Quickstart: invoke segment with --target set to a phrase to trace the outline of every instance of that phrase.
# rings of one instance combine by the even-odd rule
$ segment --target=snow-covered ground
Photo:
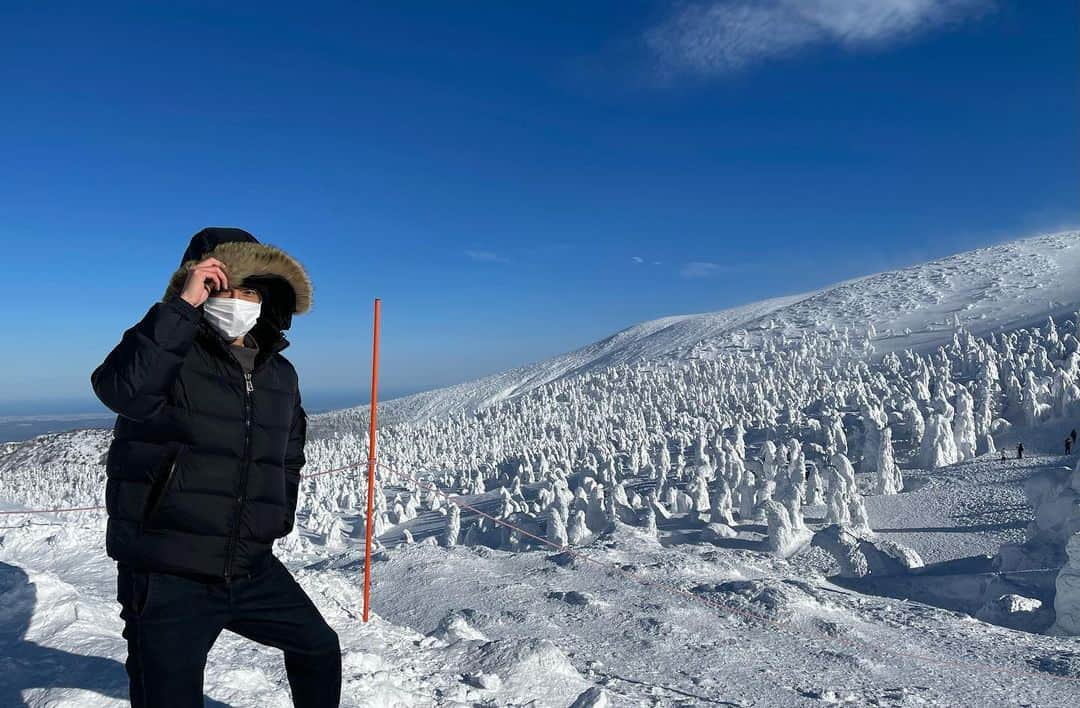
[[[1080,477],[1076,455],[1062,455],[1063,438],[1080,422],[1080,233],[1070,232],[1005,244],[828,288],[720,312],[650,321],[561,357],[475,382],[391,402],[381,431],[372,622],[361,622],[363,464],[304,482],[297,529],[276,548],[343,639],[346,705],[671,705],[1070,706],[1080,704],[1080,640],[1070,628],[1080,621],[1080,557],[1068,542],[1080,529]],[[105,556],[103,512],[1,516],[0,555],[0,706],[122,705],[127,691],[114,563]],[[108,431],[85,430],[0,445],[0,510],[101,504]],[[281,655],[225,632],[210,654],[206,679],[208,705],[290,705]],[[365,408],[311,416],[307,475],[366,460]]]
[[[374,566],[373,619],[367,626],[360,621],[362,558],[359,548],[332,555],[314,568],[295,564],[297,577],[341,637],[344,651],[344,705],[568,705],[590,686],[602,686],[615,705],[960,705],[1068,706],[1077,700],[1080,653],[1077,640],[1012,631],[931,606],[858,594],[829,582],[818,568],[748,550],[692,542],[668,546],[624,526],[613,535],[579,550],[595,562],[551,552],[511,553],[481,546],[451,548],[417,544],[381,552]],[[122,706],[126,689],[114,569],[103,555],[104,524],[82,521],[5,531],[0,562],[0,705],[29,705]],[[290,706],[281,654],[224,632],[209,656],[206,683],[207,705]]]
[[[104,521],[38,525],[4,533],[0,579],[0,706],[113,706],[126,704],[127,680],[123,664],[126,654],[116,594],[116,567],[104,556]],[[471,705],[479,694],[461,681],[456,671],[469,667],[442,645],[418,646],[428,640],[417,632],[374,615],[368,625],[361,622],[362,593],[355,572],[295,570],[296,577],[340,636],[343,649],[343,705]],[[208,657],[205,687],[207,705],[254,706],[291,706],[281,653],[243,639],[227,631],[222,634]],[[510,675],[523,669],[512,661],[495,655],[488,670]]]

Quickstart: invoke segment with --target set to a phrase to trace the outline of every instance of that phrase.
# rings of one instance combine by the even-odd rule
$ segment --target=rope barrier
[[[722,602],[706,598],[668,583],[638,576],[616,565],[599,560],[569,546],[563,546],[529,532],[507,521],[488,514],[472,506],[451,498],[447,493],[437,488],[433,483],[428,482],[432,490],[463,509],[467,509],[494,522],[515,530],[546,545],[617,573],[646,586],[653,586],[671,594],[689,598],[712,608],[730,613],[743,618],[762,622],[771,625],[780,632],[797,639],[824,640],[826,644],[841,643],[855,649],[868,648],[873,651],[882,651],[880,647],[846,637],[831,635],[821,631],[787,627],[778,620],[751,612]],[[974,665],[978,670],[997,671],[1043,679],[1080,682],[1080,676],[1065,676],[1003,666],[990,666]],[[972,665],[944,658],[889,648],[884,650],[900,657],[915,659],[966,670],[973,669]],[[426,482],[414,476],[392,468],[381,462],[375,462],[388,471],[413,480],[419,484]]]
[[[0,510],[0,515],[26,514],[47,513],[57,513],[68,512],[87,511],[105,509],[105,505],[95,505],[95,506],[61,508],[45,509],[13,510]]]
[[[97,510],[102,510],[106,509],[106,505],[92,505],[94,506],[76,507],[70,507],[42,509],[0,510],[0,515],[28,514],[47,513],[60,513]],[[300,474],[301,481],[312,478],[340,472],[359,465],[368,463],[366,459],[339,467],[309,474]],[[18,526],[0,526],[0,528],[18,528]]]
[[[437,484],[391,467],[384,462],[375,460],[375,464],[388,472],[410,480],[419,485],[426,485],[429,490],[461,508],[519,533],[553,549],[620,575],[646,587],[654,587],[675,596],[685,597],[712,609],[749,620],[764,623],[793,638],[844,644],[854,649],[867,648],[873,651],[891,652],[895,656],[919,660],[966,670],[976,668],[980,670],[997,671],[1055,681],[1080,682],[1080,676],[1069,676],[1019,669],[1002,665],[996,666],[973,665],[949,659],[889,648],[884,650],[865,641],[827,634],[823,631],[786,626],[778,620],[719,601],[706,598],[667,582],[639,576],[617,565],[597,559],[573,547],[560,545],[503,519],[487,513],[476,507],[461,500],[461,495],[452,495],[438,488]],[[46,509],[18,510],[0,510],[0,515],[73,512],[106,509],[103,505]],[[339,472],[368,463],[369,459],[365,458],[346,465],[301,476],[302,480]],[[1000,571],[965,574],[970,575],[1006,575],[1058,571],[1058,567],[1009,571]],[[2,528],[20,528],[23,526],[3,526]]]

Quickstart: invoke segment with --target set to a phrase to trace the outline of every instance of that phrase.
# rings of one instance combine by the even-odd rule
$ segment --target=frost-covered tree
[[[930,469],[934,469],[953,464],[957,461],[958,456],[955,443],[955,438],[948,419],[941,413],[932,413],[928,421],[920,456],[924,467]]]
[[[724,523],[730,525],[734,525],[732,498],[731,491],[726,479],[721,477],[717,483],[717,489],[715,495],[715,499],[711,511],[710,521]]]
[[[443,545],[450,547],[458,545],[461,525],[460,508],[457,504],[451,503],[448,506],[447,521],[447,525],[442,538]]]
[[[974,412],[974,399],[962,385],[958,390],[956,398],[956,412],[953,422],[953,433],[957,462],[972,459],[976,456],[976,443],[977,439]]]
[[[597,484],[589,495],[588,504],[585,514],[587,527],[593,533],[599,533],[603,532],[607,525],[607,518],[604,507],[604,489],[602,485]]]
[[[871,526],[865,504],[861,496],[857,494],[848,498],[852,527],[857,533],[868,536],[874,536]]]
[[[571,512],[567,526],[567,531],[568,543],[572,545],[579,545],[585,541],[590,535],[590,530],[586,522],[586,515],[583,510],[579,509]]]
[[[825,469],[825,477],[827,481],[826,504],[826,515],[825,520],[827,524],[834,524],[847,525],[851,523],[851,519],[848,502],[849,492],[844,478],[837,470],[835,466],[831,465]]]
[[[741,483],[738,488],[739,504],[739,511],[740,519],[745,522],[753,518],[757,492],[755,484],[756,481],[752,472],[745,470],[742,475]]]
[[[864,403],[861,416],[863,427],[863,446],[862,457],[864,466],[859,469],[866,471],[873,468],[877,461],[881,442],[881,432],[887,423],[886,415],[883,409],[878,406]]]
[[[699,473],[695,478],[690,488],[691,506],[691,511],[698,513],[704,513],[710,511],[710,503],[707,480],[705,474]]]
[[[903,416],[905,428],[907,429],[909,436],[909,440],[912,447],[918,447],[922,445],[925,433],[925,420],[916,402],[911,399],[906,399],[902,405],[901,411]]]
[[[813,506],[820,505],[824,503],[823,483],[816,464],[808,466],[806,486],[806,503]]]
[[[569,537],[561,515],[554,508],[549,508],[546,518],[546,537],[548,541],[560,547],[565,546],[569,544]]]
[[[766,502],[764,510],[768,526],[768,543],[770,550],[782,557],[788,557],[797,551],[808,542],[810,534],[808,530],[797,525],[790,516],[787,509],[781,504],[774,501]]]
[[[889,495],[901,492],[903,488],[903,482],[902,473],[896,461],[893,449],[891,428],[885,427],[882,431],[881,441],[878,451],[878,457],[876,462],[875,489],[876,493]]]
[[[1029,370],[1025,372],[1025,380],[1022,390],[1021,407],[1023,423],[1029,426],[1034,426],[1042,420],[1050,406],[1041,401],[1043,390],[1037,380],[1033,371]]]

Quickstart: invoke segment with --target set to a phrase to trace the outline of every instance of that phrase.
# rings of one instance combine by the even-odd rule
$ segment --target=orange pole
[[[369,615],[371,571],[371,555],[374,507],[373,501],[376,459],[376,432],[378,369],[379,334],[380,330],[380,312],[381,300],[377,298],[374,302],[374,323],[371,396],[369,442],[366,535],[364,574],[363,613],[363,621],[368,623]]]

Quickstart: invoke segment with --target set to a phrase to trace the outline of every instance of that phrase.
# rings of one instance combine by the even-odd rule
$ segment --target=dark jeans
[[[117,599],[120,603],[128,654],[125,665],[129,678],[130,698],[133,708],[202,707],[204,670],[208,653],[224,628],[257,642],[282,649],[294,705],[300,708],[338,707],[341,689],[341,656],[338,636],[285,566],[276,557],[270,556],[267,566],[253,575],[235,579],[229,584],[204,582],[177,575],[136,569],[118,562]]]

